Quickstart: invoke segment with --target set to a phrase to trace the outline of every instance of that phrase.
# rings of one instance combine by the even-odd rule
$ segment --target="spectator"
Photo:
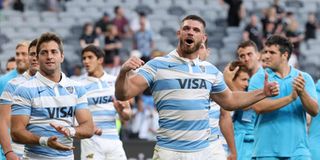
[[[281,6],[279,2],[281,1],[279,0],[274,0],[274,1],[271,7],[274,7],[276,9],[276,13],[279,15],[286,13],[285,12],[284,8]]]
[[[95,29],[96,35],[100,36],[101,35],[105,35],[107,30],[108,26],[112,24],[112,22],[110,20],[109,14],[106,12],[104,12],[103,15],[103,17],[96,22],[95,25]]]
[[[142,18],[140,20],[140,29],[134,34],[133,41],[133,49],[135,49],[139,50],[142,54],[143,57],[150,57],[151,52],[154,47],[153,35],[151,31],[146,29],[146,19]]]
[[[280,33],[282,30],[282,21],[278,19],[276,11],[277,10],[273,7],[271,7],[266,10],[265,17],[261,20],[263,28],[263,35],[266,40],[270,35],[277,33]]]
[[[6,73],[11,71],[12,70],[16,68],[16,66],[15,57],[10,57],[7,62],[6,65]]]
[[[246,26],[244,31],[243,34],[243,40],[246,41],[250,40],[254,42],[257,46],[258,50],[261,50],[263,46],[262,45],[262,36],[258,27],[258,20],[256,15],[251,15],[250,19],[250,23]]]
[[[119,55],[121,47],[122,49],[122,44],[118,35],[118,31],[116,26],[114,25],[110,25],[107,30],[107,33],[105,39],[105,44],[104,48],[105,52],[105,59],[104,57],[105,68],[106,72],[112,75],[117,75],[118,71],[117,72],[114,72],[115,66],[116,67],[120,65],[120,57]],[[113,72],[115,73],[111,73],[111,72]]]
[[[306,24],[305,25],[305,39],[306,41],[310,39],[316,39],[316,31],[318,27],[318,23],[317,21],[314,13],[309,13],[308,18],[308,20]]]
[[[127,19],[124,15],[124,11],[122,7],[118,6],[117,5],[114,9],[115,17],[112,22],[113,22],[113,23],[117,28],[119,32],[119,37],[121,38],[130,37],[131,33],[129,32],[131,32],[129,27],[129,23]]]
[[[233,26],[238,27],[240,23],[241,19],[245,17],[245,9],[242,0],[222,0],[229,5],[228,16],[227,18],[228,26]]]
[[[91,23],[86,23],[84,26],[82,36],[81,34],[80,40],[80,44],[81,48],[83,48],[88,47],[86,46],[93,44],[91,45],[99,46],[99,41],[94,32],[92,31],[94,31],[93,24]]]
[[[304,36],[298,29],[299,25],[299,24],[296,20],[292,20],[288,26],[287,25],[287,29],[285,33],[285,34],[293,44],[294,45],[293,52],[293,56],[296,55],[298,59],[299,58],[300,52],[300,44],[302,40],[303,42]]]
[[[147,15],[143,12],[140,12],[138,13],[139,17],[132,20],[130,24],[130,27],[133,32],[137,32],[141,27],[140,22],[143,18],[145,22],[145,26],[146,30],[151,30],[151,27],[150,22],[146,16]]]
[[[24,3],[20,0],[14,0],[13,5],[13,9],[17,11],[24,12]]]

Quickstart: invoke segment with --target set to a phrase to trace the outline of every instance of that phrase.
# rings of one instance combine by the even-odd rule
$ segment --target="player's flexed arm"
[[[115,95],[118,100],[124,101],[129,99],[137,95],[145,90],[148,86],[147,81],[141,76],[136,74],[130,75],[129,74],[130,71],[138,68],[142,66],[144,63],[142,60],[136,57],[131,57],[123,64],[120,72],[117,78],[115,86],[116,87],[115,91]]]
[[[215,93],[211,94],[211,98],[219,104],[223,109],[227,110],[231,110],[242,109],[255,103],[267,97],[279,95],[279,87],[277,83],[275,82],[268,82],[268,76],[266,73],[264,84],[264,88],[262,89],[249,92],[235,91],[231,91],[228,88],[224,91],[219,93]]]

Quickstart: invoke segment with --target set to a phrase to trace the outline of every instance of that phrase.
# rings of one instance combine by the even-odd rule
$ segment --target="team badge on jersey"
[[[69,86],[65,88],[67,89],[66,90],[71,94],[73,94],[74,90],[73,86]]]

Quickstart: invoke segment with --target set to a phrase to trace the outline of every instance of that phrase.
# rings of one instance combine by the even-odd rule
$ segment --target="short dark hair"
[[[193,20],[198,21],[203,24],[204,28],[206,27],[206,23],[200,16],[194,15],[189,15],[187,16],[181,21],[182,23],[187,20]]]
[[[241,48],[252,47],[256,50],[254,51],[258,51],[257,45],[255,44],[256,43],[250,40],[246,40],[248,41],[244,41],[242,42],[238,45],[237,50]]]
[[[277,35],[273,35],[271,36],[266,40],[265,44],[266,46],[277,45],[279,48],[280,53],[283,54],[286,52],[288,53],[288,57],[287,59],[288,61],[292,53],[293,49],[293,45],[289,39],[283,36]]]
[[[28,52],[30,52],[30,48],[32,47],[36,47],[37,45],[38,39],[37,38],[33,40],[32,40],[30,44],[29,43]]]
[[[7,64],[10,62],[15,62],[15,57],[11,57],[7,60]]]
[[[120,8],[120,6],[115,6],[114,9],[114,13],[117,14],[117,13]]]
[[[36,51],[37,55],[39,55],[40,49],[40,47],[42,43],[46,43],[52,41],[56,42],[58,45],[60,51],[63,55],[63,45],[62,40],[54,33],[50,32],[46,32],[42,34],[38,40],[36,47]]]
[[[239,76],[240,72],[244,72],[249,74],[249,70],[246,66],[245,63],[244,63],[240,61],[235,61],[231,62],[231,64],[229,68],[231,71],[235,70],[236,67],[239,67],[239,70],[238,70],[233,78],[234,81],[238,76]]]
[[[100,58],[104,58],[105,54],[103,50],[98,47],[94,45],[89,45],[83,49],[81,53],[82,57],[85,51],[86,52],[93,52],[98,59]]]

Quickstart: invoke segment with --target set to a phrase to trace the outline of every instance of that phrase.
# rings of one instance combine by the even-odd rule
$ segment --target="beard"
[[[202,43],[201,41],[197,42],[198,43],[194,42],[195,43],[193,47],[185,47],[185,43],[186,43],[184,40],[180,39],[181,51],[182,51],[186,54],[190,54],[194,53],[199,50]]]

